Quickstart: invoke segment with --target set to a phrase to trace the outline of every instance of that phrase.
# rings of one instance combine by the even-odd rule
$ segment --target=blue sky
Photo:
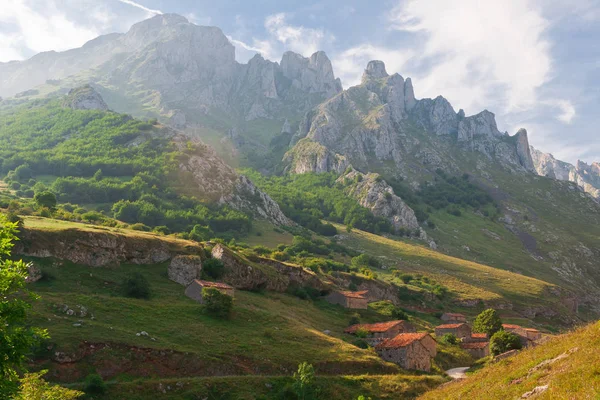
[[[373,58],[385,61],[389,73],[397,72],[412,79],[417,97],[434,97],[440,94],[449,99],[456,110],[463,108],[469,116],[487,108],[496,114],[499,128],[513,134],[522,126],[528,130],[533,145],[566,161],[600,161],[600,0],[454,0],[309,1],[184,0],[3,0],[0,9],[0,61],[27,58],[40,51],[63,50],[78,46],[100,34],[126,31],[131,24],[161,12],[182,14],[195,24],[219,26],[235,45],[237,61],[245,62],[257,52],[277,62],[284,51],[293,50],[307,56],[317,50],[325,50],[332,60],[335,72],[346,88],[357,83],[367,62]]]

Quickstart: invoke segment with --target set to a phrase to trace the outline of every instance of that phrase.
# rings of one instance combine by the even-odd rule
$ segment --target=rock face
[[[486,110],[485,110],[476,115],[462,119],[458,125],[458,142],[470,142],[478,135],[493,137],[499,137],[503,135],[497,128],[494,114]]]
[[[564,181],[570,181],[575,183],[584,191],[588,193],[597,199],[600,199],[600,163],[593,163],[590,165],[578,160],[576,166],[556,159],[552,154],[544,153],[531,146],[530,150],[534,167],[537,174]]]
[[[168,269],[168,275],[169,279],[182,285],[187,286],[195,279],[200,279],[202,270],[202,257],[197,255],[177,255],[171,259]]]
[[[19,235],[20,239],[14,249],[15,254],[44,258],[51,257],[93,267],[98,267],[119,265],[123,263],[132,264],[154,264],[164,262],[179,254],[187,254],[198,255],[203,254],[203,249],[198,243],[187,241],[180,241],[170,242],[149,234],[136,236],[129,236],[115,232],[97,231],[84,231],[77,229],[68,229],[60,231],[45,231],[22,229]]]
[[[341,183],[348,181],[352,182],[346,190],[348,194],[356,199],[362,206],[371,210],[373,215],[387,219],[398,233],[401,229],[415,230],[419,230],[419,225],[414,212],[401,198],[394,194],[393,189],[377,174],[363,174],[355,170],[353,170],[341,176],[337,181]]]
[[[331,97],[342,91],[341,81],[335,78],[330,60],[324,52],[320,51],[315,53],[309,58],[302,57],[301,55],[289,51],[284,53],[280,64],[282,74],[291,81],[292,87],[310,93],[325,93],[325,97]]]
[[[108,110],[108,107],[101,96],[89,85],[83,86],[70,90],[63,102],[63,106],[71,108],[75,110],[100,110],[104,111]]]
[[[265,219],[277,225],[293,225],[292,221],[285,216],[277,203],[253,184],[247,177],[239,175],[217,155],[213,149],[198,140],[190,140],[186,137],[181,135],[175,135],[173,140],[176,146],[182,153],[180,160],[179,168],[182,174],[182,180],[189,182],[188,189],[194,192],[197,197],[227,205],[237,210],[251,214],[258,218]]]
[[[525,129],[521,128],[515,135],[517,149],[517,153],[520,162],[523,167],[529,171],[534,172],[536,171],[533,161],[529,146],[527,132]]]

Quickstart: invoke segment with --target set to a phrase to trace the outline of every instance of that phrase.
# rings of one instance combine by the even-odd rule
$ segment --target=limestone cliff
[[[343,184],[347,182],[346,192],[358,201],[360,205],[372,211],[373,215],[387,219],[392,225],[396,231],[403,229],[412,231],[416,230],[420,230],[418,222],[414,212],[401,198],[396,195],[391,187],[382,179],[380,175],[374,173],[364,174],[358,171],[352,169],[338,178],[338,182]]]
[[[104,111],[108,110],[108,107],[101,96],[95,91],[93,87],[89,85],[87,85],[77,88],[71,89],[63,101],[63,107],[69,107],[75,110],[100,110]]]

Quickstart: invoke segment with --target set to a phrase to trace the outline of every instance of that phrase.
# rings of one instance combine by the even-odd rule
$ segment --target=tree
[[[57,201],[55,194],[49,191],[44,191],[42,192],[36,193],[34,197],[34,200],[38,206],[42,207],[46,207],[50,209],[54,209],[56,207]]]
[[[203,312],[215,318],[226,319],[230,317],[233,305],[233,300],[231,296],[221,293],[218,289],[207,287],[209,288],[203,288],[202,292],[203,308]]]
[[[14,261],[9,259],[13,242],[16,238],[17,223],[8,222],[5,216],[0,213],[0,328],[0,379],[0,398],[13,398],[18,390],[19,382],[17,370],[23,370],[26,357],[34,345],[38,344],[43,339],[48,338],[47,331],[29,326],[25,323],[26,312],[31,306],[30,302],[38,298],[25,288],[25,279],[27,275],[27,267],[23,261]]]
[[[296,373],[294,373],[294,390],[299,400],[303,400],[308,399],[313,389],[313,384],[315,376],[314,367],[306,362],[302,362],[304,363],[299,364],[298,369]]]
[[[451,345],[455,345],[459,343],[459,342],[458,338],[454,335],[450,333],[446,333],[448,334],[444,334],[440,339],[441,342]]]
[[[522,346],[519,336],[507,331],[501,330],[492,335],[490,339],[490,350],[494,356],[512,350],[516,349],[520,349]]]
[[[203,261],[202,266],[202,274],[204,278],[218,279],[223,275],[224,271],[224,266],[221,260],[214,258],[210,258]]]
[[[96,373],[88,375],[85,380],[84,385],[85,385],[84,390],[87,394],[104,394],[107,390],[106,384],[100,375]]]
[[[485,310],[477,316],[473,324],[473,331],[479,333],[486,333],[490,337],[497,332],[502,329],[502,323],[497,313],[493,308]]]
[[[40,372],[27,374],[20,380],[21,384],[21,389],[19,394],[15,398],[15,400],[72,400],[80,398],[85,393],[65,388],[55,385],[51,385],[42,378],[47,372],[46,370]]]

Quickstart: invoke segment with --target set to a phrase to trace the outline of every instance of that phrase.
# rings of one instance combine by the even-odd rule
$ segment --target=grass
[[[600,345],[600,323],[596,323],[550,339],[541,345],[524,350],[515,356],[489,365],[477,371],[463,381],[452,383],[423,395],[421,399],[457,399],[472,398],[499,399],[516,398],[538,386],[548,385],[548,390],[534,398],[539,399],[596,399],[600,390],[600,353],[597,351]],[[564,358],[542,365],[546,361],[550,360],[564,354]]]
[[[270,248],[275,248],[279,244],[292,245],[293,235],[288,232],[276,227],[267,221],[263,220],[253,220],[251,232],[245,237],[240,240],[251,246],[261,245]]]
[[[458,300],[475,299],[489,302],[507,300],[525,302],[533,304],[543,303],[544,299],[539,298],[550,285],[543,281],[474,262],[454,257],[432,250],[417,242],[396,240],[354,229],[349,233],[344,233],[345,239],[340,242],[345,246],[364,251],[370,254],[378,255],[384,266],[397,268],[404,272],[429,274],[438,282],[449,288]],[[384,270],[379,270],[379,275],[387,279],[391,279],[391,275]],[[335,225],[342,232],[342,225]]]
[[[48,328],[57,351],[71,353],[81,351],[82,343],[111,343],[133,348],[167,349],[182,353],[208,364],[203,373],[207,375],[225,374],[290,372],[302,361],[311,362],[321,373],[402,372],[397,366],[382,361],[373,352],[360,349],[346,342],[349,337],[342,333],[353,312],[321,301],[305,301],[285,294],[236,291],[234,318],[225,321],[213,319],[201,314],[199,305],[185,296],[183,287],[166,279],[166,265],[141,266],[125,265],[115,268],[90,268],[66,263],[59,266],[50,262],[35,260],[42,270],[54,277],[51,281],[33,283],[32,289],[43,297],[33,308],[31,323]],[[149,301],[121,297],[120,283],[128,272],[140,272],[150,281],[153,295]],[[104,349],[86,361],[96,366],[105,357],[112,357],[111,351]],[[382,320],[381,316],[372,311],[361,311],[364,321]],[[73,372],[67,379],[80,379],[89,366],[84,363],[78,373]],[[62,311],[65,305],[78,313],[71,316]],[[85,318],[78,315],[80,305],[88,310]],[[149,336],[136,336],[141,331],[147,331]],[[324,334],[324,330],[331,330],[331,336]],[[204,374],[195,370],[193,375]]]

